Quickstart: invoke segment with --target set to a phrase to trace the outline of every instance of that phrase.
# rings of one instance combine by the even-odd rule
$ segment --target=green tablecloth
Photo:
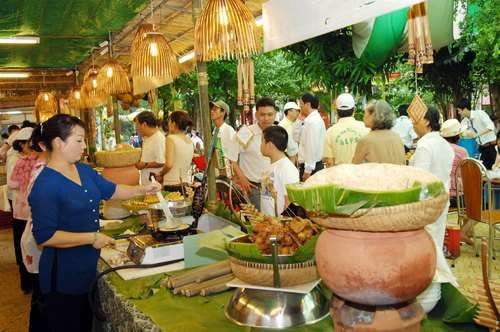
[[[129,327],[126,331],[146,329],[153,331],[158,330],[179,332],[180,331],[267,331],[263,329],[258,329],[238,326],[228,320],[224,314],[224,307],[228,302],[233,292],[228,292],[206,297],[197,296],[189,298],[174,295],[168,290],[158,287],[165,275],[157,275],[134,280],[124,281],[118,275],[111,273],[104,282],[115,292],[119,295],[119,300],[127,302],[122,308],[130,308],[141,313],[138,319],[144,324],[143,320],[147,317],[154,328],[147,327],[137,328]],[[472,323],[446,323],[442,320],[451,321],[470,321],[470,312],[464,314],[463,308],[471,306],[465,303],[463,296],[451,285],[445,284],[442,289],[443,297],[436,307],[422,323],[422,331],[471,331],[488,331]],[[320,322],[313,325],[290,329],[286,331],[333,331],[332,320],[328,317]],[[122,323],[124,319],[122,314],[112,313],[110,317],[119,317],[110,323],[115,326]],[[111,310],[126,310],[115,307]]]

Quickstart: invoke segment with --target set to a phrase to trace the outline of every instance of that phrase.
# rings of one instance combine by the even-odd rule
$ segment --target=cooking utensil
[[[166,223],[167,224],[162,227],[169,228],[173,228],[171,229],[177,228],[180,223],[180,221],[175,218],[174,217],[170,211],[169,207],[168,206],[168,202],[163,196],[160,190],[156,194],[159,201],[160,206],[163,211],[166,218]],[[158,183],[154,177],[151,177],[152,184],[153,183]]]

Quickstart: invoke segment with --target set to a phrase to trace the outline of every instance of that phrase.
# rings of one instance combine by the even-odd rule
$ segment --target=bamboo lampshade
[[[80,110],[80,109],[84,108],[83,102],[81,94],[80,87],[74,87],[71,91],[68,98],[68,103],[70,108],[74,110]]]
[[[131,46],[130,54],[132,58],[134,57],[139,45],[142,41],[144,38],[146,33],[153,32],[155,31],[155,28],[153,24],[147,23],[139,26],[137,30],[133,40]]]
[[[84,77],[83,83],[80,92],[83,105],[87,108],[92,108],[100,106],[106,103],[107,94],[99,84],[98,77],[98,70],[94,68],[90,68]]]
[[[99,70],[97,77],[97,86],[104,91],[107,95],[114,95],[118,94],[130,92],[130,84],[127,72],[125,70],[117,60],[111,59]]]
[[[179,69],[176,56],[164,35],[158,32],[149,32],[144,35],[143,39],[138,45],[134,55],[131,58],[131,74],[133,78],[138,77],[149,78],[158,77],[169,78],[173,79],[179,75]]]
[[[205,5],[195,25],[195,50],[198,61],[207,61],[219,59],[236,59],[248,57],[256,53],[260,50],[260,46],[255,19],[250,11],[241,0],[208,0]]]
[[[38,95],[35,101],[35,109],[38,115],[41,122],[45,121],[49,118],[57,113],[58,109],[58,105],[57,100],[54,95],[50,92],[46,91],[41,91]]]

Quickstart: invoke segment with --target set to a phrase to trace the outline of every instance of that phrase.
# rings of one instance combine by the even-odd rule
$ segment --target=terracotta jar
[[[428,286],[433,278],[436,266],[436,257],[434,244],[431,237],[423,229],[415,231],[401,232],[386,232],[382,233],[370,232],[344,231],[329,229],[325,231],[320,235],[315,249],[318,271],[325,284],[338,296],[352,302],[369,305],[389,305],[412,300]]]
[[[104,168],[101,174],[103,177],[114,183],[118,184],[135,185],[139,184],[140,173],[134,164],[129,166],[123,167]]]

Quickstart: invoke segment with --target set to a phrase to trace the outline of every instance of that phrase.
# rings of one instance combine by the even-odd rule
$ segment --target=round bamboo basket
[[[112,151],[99,151],[95,153],[96,163],[99,167],[105,167],[109,168],[118,167],[124,167],[136,164],[139,160],[141,155],[141,148],[136,148],[134,149],[128,149]]]
[[[324,215],[312,212],[308,212],[308,217],[314,222],[324,227],[329,228],[344,230],[376,232],[391,232],[415,230],[420,229],[436,221],[443,211],[448,201],[448,194],[444,193],[435,197],[418,202],[393,206],[367,209],[360,209],[350,216]]]
[[[230,264],[233,274],[242,281],[250,284],[271,287],[273,287],[273,264],[257,263],[240,260],[230,256]],[[282,287],[286,287],[308,283],[316,280],[320,278],[317,271],[315,261],[311,260],[302,263],[282,264],[278,264],[279,269],[280,281]]]

